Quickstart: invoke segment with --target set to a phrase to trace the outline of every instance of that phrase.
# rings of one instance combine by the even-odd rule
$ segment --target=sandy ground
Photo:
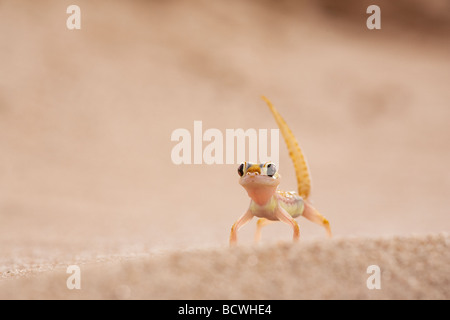
[[[0,1],[0,298],[205,298],[274,298],[267,282],[280,287],[279,298],[448,298],[448,236],[442,234],[449,231],[450,146],[450,59],[448,2],[435,0],[424,5],[415,0],[404,10],[405,1],[382,2],[382,30],[370,31],[365,26],[367,4],[353,0],[340,7],[329,1],[245,1],[210,2],[204,1],[78,1],[82,11],[82,30],[66,30],[67,9],[71,1]],[[326,241],[323,230],[307,221],[299,219],[303,241],[290,247],[291,231],[281,223],[266,228],[261,247],[251,247],[255,224],[247,225],[239,234],[243,248],[231,253],[227,248],[228,231],[235,220],[245,211],[249,200],[239,184],[235,165],[175,165],[171,159],[171,132],[181,127],[193,132],[193,121],[202,120],[204,129],[268,129],[277,127],[259,96],[268,95],[288,122],[307,155],[313,179],[313,199],[317,208],[330,220],[336,240]],[[66,266],[74,263],[86,266],[83,289],[76,294],[60,286]],[[379,264],[389,275],[381,293],[368,292],[364,284],[366,263]],[[250,258],[256,281],[242,280],[236,288],[216,286],[213,292],[202,284],[206,278],[222,284],[244,269]],[[295,189],[293,170],[284,145],[280,144],[280,170],[283,189]],[[297,266],[302,270],[295,279],[306,286],[304,290],[289,284],[290,273],[273,274],[279,263],[288,271]],[[331,274],[319,281],[326,290],[315,290],[312,281],[325,273]],[[168,286],[164,293],[147,287]],[[335,272],[328,269],[337,256]],[[136,277],[120,276],[128,270]],[[429,268],[435,271],[432,275],[421,272]],[[108,285],[110,277],[121,279]]]
[[[57,267],[53,270],[28,279],[6,280],[1,283],[0,299],[24,298],[33,299],[50,296],[57,299],[187,299],[253,299],[448,299],[450,295],[450,272],[448,266],[450,259],[450,235],[441,234],[432,236],[412,237],[399,237],[380,239],[343,238],[327,242],[321,241],[311,241],[301,245],[281,244],[262,247],[243,247],[232,249],[221,248],[165,253],[141,254],[128,258],[100,257],[81,266],[81,290],[68,290],[66,284],[68,276],[64,267]],[[372,279],[373,271],[366,269],[375,263],[380,269],[379,289],[368,289],[368,285],[375,283]]]

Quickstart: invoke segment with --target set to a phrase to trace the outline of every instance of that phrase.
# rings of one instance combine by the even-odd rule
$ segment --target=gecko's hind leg
[[[265,218],[259,218],[257,222],[257,228],[255,233],[254,242],[257,243],[260,241],[261,237],[261,231],[263,227],[276,221],[272,221]]]
[[[324,227],[329,237],[331,238],[332,236],[330,225],[328,220],[323,216],[307,201],[304,202],[305,208],[303,214],[304,217],[313,222]]]

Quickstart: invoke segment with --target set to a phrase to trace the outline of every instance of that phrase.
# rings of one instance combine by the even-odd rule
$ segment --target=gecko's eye
[[[272,177],[276,174],[277,170],[276,166],[274,165],[276,164],[270,163],[268,164],[267,165],[267,176]]]
[[[241,178],[244,174],[244,167],[245,163],[241,163],[237,170],[240,177],[241,175]]]

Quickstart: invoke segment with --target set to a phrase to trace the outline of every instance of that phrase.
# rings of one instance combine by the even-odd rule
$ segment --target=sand
[[[82,30],[68,31],[66,25],[68,1],[2,1],[0,5],[0,281],[0,298],[160,298],[217,298],[256,299],[265,298],[448,299],[448,255],[450,164],[450,90],[450,27],[447,1],[412,1],[381,2],[383,29],[369,31],[365,25],[367,3],[352,0],[338,6],[332,1],[229,1],[225,2],[189,1],[77,1],[82,13]],[[260,96],[268,96],[288,122],[306,154],[312,175],[312,201],[330,221],[335,238],[329,241],[321,228],[299,217],[301,242],[292,246],[290,228],[280,223],[266,227],[260,247],[252,246],[254,222],[239,231],[239,247],[230,252],[227,242],[231,225],[247,208],[249,199],[238,182],[237,164],[176,165],[172,160],[172,131],[183,128],[193,133],[194,121],[202,121],[203,129],[269,129],[277,127]],[[297,184],[286,148],[280,140],[280,169],[282,189],[295,190]],[[82,266],[83,289],[74,293],[65,287],[66,268],[73,263]],[[366,268],[373,263],[381,267],[382,290],[368,290]]]
[[[142,253],[124,257],[98,257],[93,260],[79,263],[81,274],[81,290],[68,290],[66,283],[70,275],[64,265],[53,270],[0,282],[0,299],[39,299],[43,297],[54,299],[241,299],[322,299],[448,299],[450,295],[450,236],[445,234],[430,236],[401,237],[372,239],[344,238],[327,241],[313,241],[295,245],[283,243],[260,247],[218,248],[160,253]],[[380,279],[372,280],[373,271],[367,269],[374,264],[380,268]],[[367,287],[368,278],[371,285],[377,280],[380,288]]]

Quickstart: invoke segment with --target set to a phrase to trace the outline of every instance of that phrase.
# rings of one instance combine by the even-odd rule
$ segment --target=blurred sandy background
[[[0,297],[68,298],[62,293],[37,292],[31,282],[15,278],[44,271],[51,278],[50,270],[69,264],[116,260],[168,250],[179,252],[207,247],[217,251],[226,248],[230,226],[247,208],[249,199],[238,183],[237,165],[173,165],[170,156],[174,144],[170,139],[173,129],[185,128],[193,132],[193,121],[201,120],[205,129],[277,128],[260,95],[269,97],[288,121],[308,158],[312,175],[314,204],[330,221],[336,239],[419,235],[449,232],[450,158],[450,1],[340,1],[229,1],[0,1],[0,275]],[[290,242],[291,230],[281,223],[265,228],[262,241],[276,251],[275,242]],[[294,172],[284,144],[280,141],[280,164],[283,189],[296,189]],[[303,219],[299,219],[303,242],[327,246],[323,230]],[[82,30],[69,32],[66,27],[66,9],[71,3],[81,6]],[[371,3],[381,6],[382,30],[371,31],[366,28],[366,9]],[[253,222],[240,230],[240,243],[250,245],[255,228]],[[241,298],[261,297],[247,288]],[[107,287],[102,291],[105,297],[115,297]],[[448,285],[449,271],[445,267],[442,274]]]

